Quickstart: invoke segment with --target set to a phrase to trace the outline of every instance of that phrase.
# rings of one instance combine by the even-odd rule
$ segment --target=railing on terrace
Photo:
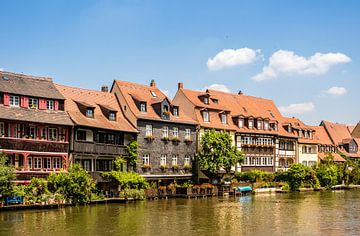
[[[31,151],[44,152],[51,152],[68,153],[69,146],[69,142],[53,141],[44,140],[32,139],[14,138],[10,137],[0,137],[0,149],[19,150]]]
[[[90,142],[79,141],[75,141],[74,144],[74,150],[75,152],[88,153],[104,154],[113,155],[125,155],[127,154],[126,147],[123,145],[106,144]]]

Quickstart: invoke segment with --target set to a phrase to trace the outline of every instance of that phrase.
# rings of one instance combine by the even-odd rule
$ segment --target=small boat
[[[252,190],[251,186],[238,186],[235,190],[235,194],[237,195],[241,195],[246,194],[252,192]]]

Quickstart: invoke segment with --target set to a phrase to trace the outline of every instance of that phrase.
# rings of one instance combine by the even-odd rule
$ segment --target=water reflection
[[[360,214],[360,191],[347,191],[345,192],[326,192],[283,194],[268,194],[253,196],[244,196],[237,198],[219,198],[190,200],[186,199],[147,201],[134,203],[76,207],[48,210],[40,210],[5,212],[0,212],[0,235],[23,235],[52,234],[65,234],[102,235],[106,234],[123,235],[255,235],[357,235],[360,230],[359,222]]]

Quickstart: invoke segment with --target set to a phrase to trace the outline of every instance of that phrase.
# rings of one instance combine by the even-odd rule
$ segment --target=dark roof
[[[57,99],[64,100],[64,98],[61,94],[56,88],[51,78],[34,76],[22,74],[18,74],[9,72],[0,71],[0,92],[15,94],[30,96],[46,98]]]
[[[58,111],[42,110],[32,109],[16,108],[0,105],[0,119],[14,120],[21,121],[40,123],[52,124],[57,125],[63,125],[72,126],[73,124],[68,114],[64,111]]]

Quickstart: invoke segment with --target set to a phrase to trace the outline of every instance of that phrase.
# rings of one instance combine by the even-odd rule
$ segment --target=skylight
[[[154,97],[157,97],[156,93],[153,91],[151,91],[151,95]]]

